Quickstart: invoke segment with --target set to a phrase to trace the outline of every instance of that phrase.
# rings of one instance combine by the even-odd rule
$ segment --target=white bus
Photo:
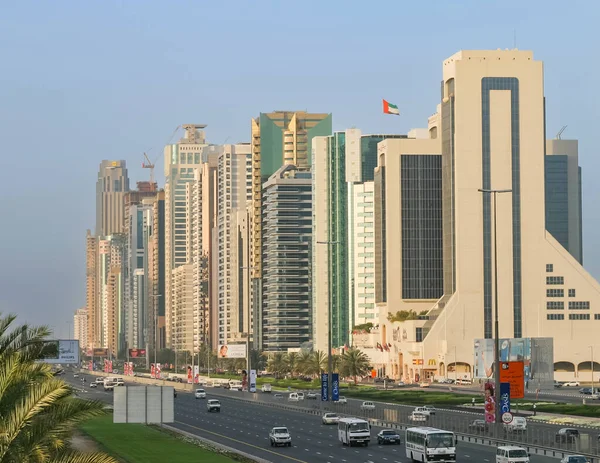
[[[406,452],[406,456],[414,461],[425,462],[431,461],[452,463],[456,462],[456,447],[457,441],[453,432],[438,429],[429,427],[413,427],[406,430],[405,444]]]
[[[370,439],[370,424],[366,420],[355,418],[341,418],[338,422],[338,437],[343,445],[353,446],[355,444],[368,446]]]

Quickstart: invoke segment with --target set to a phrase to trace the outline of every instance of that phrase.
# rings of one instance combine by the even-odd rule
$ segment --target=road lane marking
[[[181,422],[175,420],[175,423],[210,434],[244,445],[253,448],[294,461],[300,463],[309,463],[309,462],[302,460],[268,449],[245,442],[231,437],[201,428],[196,426]]]

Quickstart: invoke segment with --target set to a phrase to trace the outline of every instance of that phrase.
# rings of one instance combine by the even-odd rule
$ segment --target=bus
[[[341,418],[338,422],[338,437],[343,445],[353,446],[355,444],[368,446],[370,439],[370,424],[365,420],[357,418]]]
[[[456,462],[456,448],[457,440],[453,432],[443,430],[430,427],[413,427],[407,429],[405,440],[406,456],[414,461],[424,462],[431,461],[452,463]]]

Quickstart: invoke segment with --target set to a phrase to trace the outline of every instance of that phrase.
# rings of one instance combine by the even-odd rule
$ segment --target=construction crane
[[[561,140],[562,133],[565,131],[568,126],[566,125],[561,128],[561,130],[557,133],[556,138],[557,140]]]
[[[144,156],[147,162],[148,163],[144,162],[142,164],[142,168],[150,169],[150,182],[153,189],[155,184],[154,179],[154,170],[155,164],[151,162],[149,158],[145,152],[144,151]]]

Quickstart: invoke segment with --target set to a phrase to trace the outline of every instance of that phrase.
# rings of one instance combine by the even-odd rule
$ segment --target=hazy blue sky
[[[52,324],[59,336],[65,336],[74,310],[85,305],[85,231],[94,227],[96,169],[102,159],[127,159],[131,182],[148,179],[148,170],[141,170],[142,152],[150,150],[151,159],[158,157],[175,128],[182,123],[206,123],[209,143],[250,141],[250,118],[275,109],[305,109],[315,112],[333,112],[334,130],[357,127],[366,132],[401,132],[424,125],[438,103],[442,60],[461,49],[512,48],[516,29],[518,48],[533,50],[536,58],[544,61],[549,138],[564,125],[569,126],[562,137],[580,139],[580,164],[583,168],[585,267],[600,278],[599,212],[600,183],[593,179],[598,170],[599,73],[598,2],[588,1],[370,1],[268,1],[264,0],[166,1],[0,1],[0,311],[20,314],[23,321]],[[381,97],[399,105],[402,117],[382,116]],[[162,183],[162,155],[157,168]]]

